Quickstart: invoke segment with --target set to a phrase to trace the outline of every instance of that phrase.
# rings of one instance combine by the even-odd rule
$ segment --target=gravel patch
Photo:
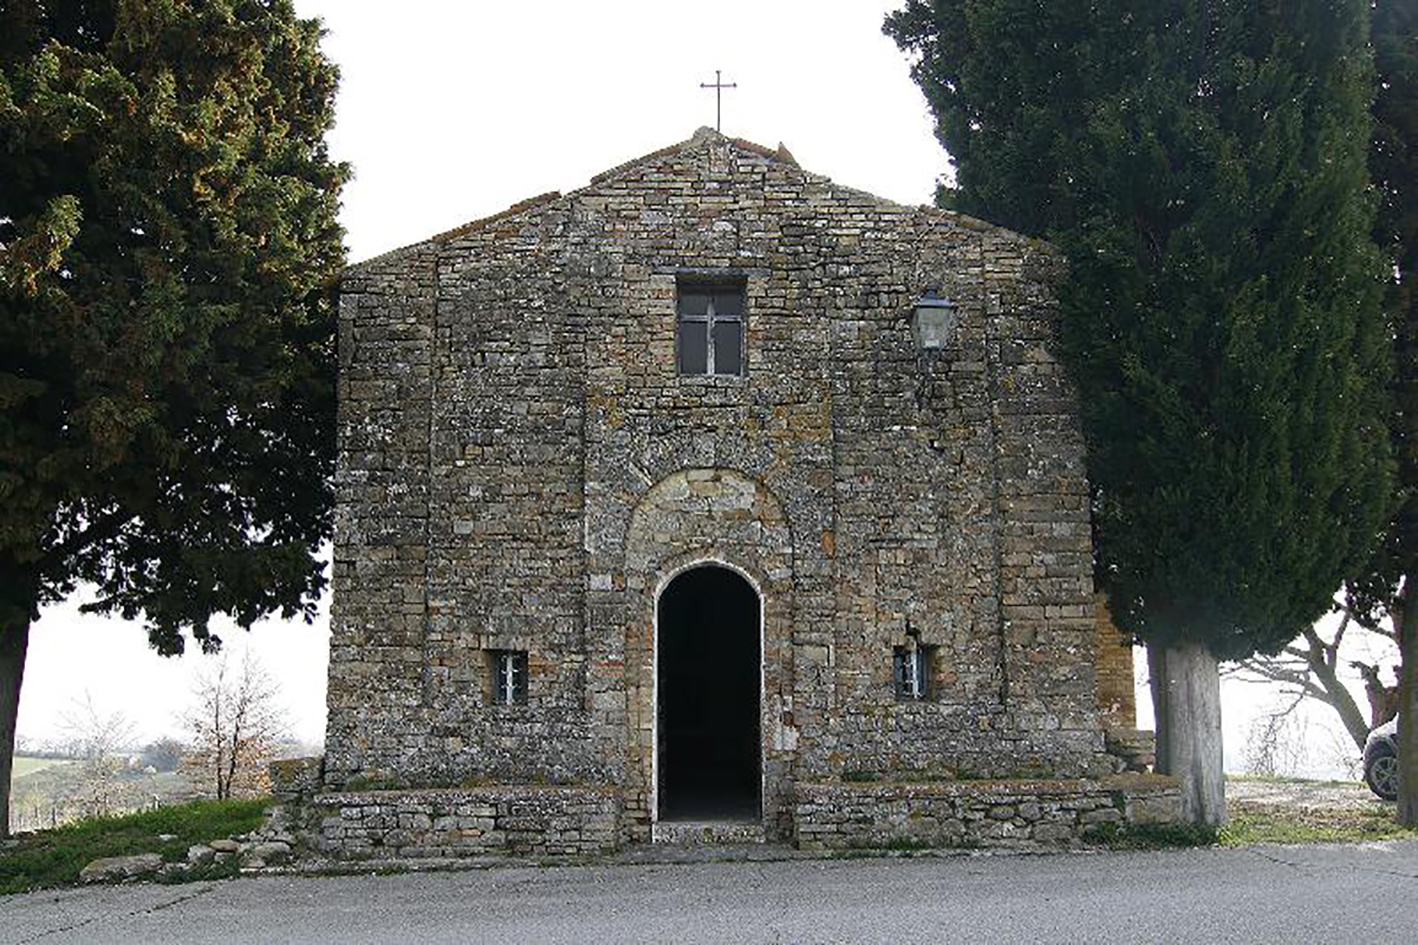
[[[1315,781],[1292,779],[1232,778],[1226,781],[1226,795],[1228,804],[1237,804],[1243,807],[1305,811],[1329,810],[1340,811],[1392,811],[1393,803],[1380,800],[1363,783],[1355,782]]]

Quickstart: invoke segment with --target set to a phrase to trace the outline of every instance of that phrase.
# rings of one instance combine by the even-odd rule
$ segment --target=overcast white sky
[[[355,177],[345,191],[342,215],[353,262],[493,213],[535,194],[584,186],[593,174],[691,136],[698,126],[715,123],[714,92],[699,88],[719,70],[739,87],[723,92],[723,131],[771,146],[784,141],[803,166],[852,186],[906,203],[928,203],[946,158],[932,136],[929,114],[898,50],[879,30],[883,16],[900,3],[790,0],[683,0],[523,3],[342,0],[295,0],[301,15],[321,17],[329,31],[324,48],[343,70],[333,155],[354,165]],[[33,630],[19,721],[19,733],[40,740],[56,735],[62,713],[87,691],[101,710],[126,712],[146,738],[171,731],[205,658],[195,651],[179,659],[161,659],[147,647],[142,627],[119,619],[80,615],[75,601],[47,609]],[[278,679],[301,739],[323,738],[328,619],[312,626],[274,621],[222,634],[236,659],[248,644]]]
[[[714,92],[698,87],[720,71],[739,87],[723,92],[723,131],[773,147],[784,141],[803,166],[855,187],[908,203],[928,202],[946,159],[934,139],[924,99],[909,78],[907,62],[879,27],[898,0],[756,0],[613,0],[609,2],[459,3],[426,0],[393,4],[344,0],[295,0],[301,13],[320,16],[331,30],[325,48],[343,70],[335,153],[355,165],[356,179],[346,193],[345,218],[353,261],[409,243],[551,190],[567,191],[585,185],[594,174],[691,136],[697,127],[715,123]]]
[[[321,17],[329,31],[324,48],[343,70],[333,155],[354,165],[355,178],[345,191],[342,215],[353,262],[493,213],[534,194],[583,187],[593,174],[691,136],[697,126],[714,124],[714,92],[699,88],[719,70],[739,87],[723,92],[723,132],[771,146],[784,142],[805,168],[902,203],[927,203],[947,163],[904,57],[880,31],[881,21],[901,0],[613,0],[522,3],[342,0],[295,0],[301,15]],[[34,629],[19,719],[20,734],[39,739],[55,736],[62,711],[87,691],[101,710],[126,712],[146,738],[169,732],[206,658],[193,651],[180,659],[159,658],[147,646],[141,625],[78,614],[75,601],[48,609]],[[315,626],[275,621],[223,634],[234,659],[249,645],[280,683],[299,738],[322,739],[329,621],[323,617]],[[1257,698],[1250,692],[1228,694],[1228,741],[1234,747]]]

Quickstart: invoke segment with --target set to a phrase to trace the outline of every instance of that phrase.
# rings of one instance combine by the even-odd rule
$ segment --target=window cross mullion
[[[707,298],[706,309],[707,333],[707,372],[709,376],[714,376],[717,372],[715,362],[715,334],[714,330],[716,313],[714,302],[714,297],[711,293]]]
[[[681,375],[743,376],[743,322],[744,288],[740,285],[708,285],[687,287],[681,284],[677,309],[676,354]]]

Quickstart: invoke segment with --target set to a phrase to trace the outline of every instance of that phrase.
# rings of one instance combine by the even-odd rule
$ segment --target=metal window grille
[[[905,700],[925,700],[928,694],[930,655],[928,647],[895,647],[893,664],[894,686],[897,698]]]
[[[678,299],[677,348],[679,372],[683,375],[742,376],[744,367],[743,332],[744,295],[742,287],[681,286]]]
[[[527,703],[527,653],[519,651],[496,651],[492,662],[495,703],[499,705],[521,705]]]

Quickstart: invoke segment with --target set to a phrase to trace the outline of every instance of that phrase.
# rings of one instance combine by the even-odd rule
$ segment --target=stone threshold
[[[731,844],[766,844],[766,836],[762,822],[702,821],[659,821],[652,826],[652,843],[701,846]]]

